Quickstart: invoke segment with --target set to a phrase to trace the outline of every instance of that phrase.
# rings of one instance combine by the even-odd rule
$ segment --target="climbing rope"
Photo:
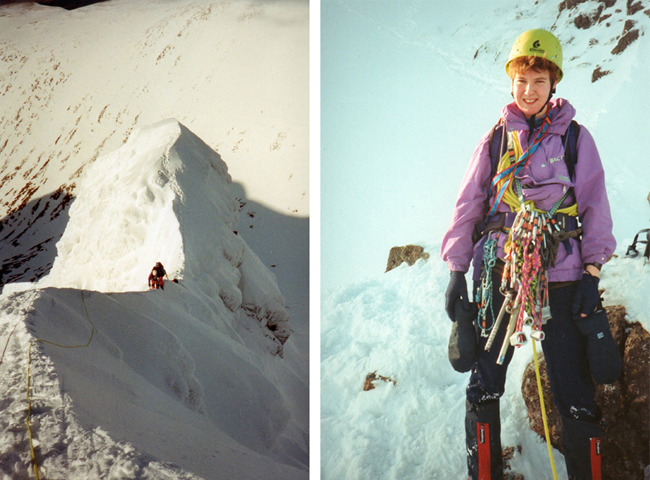
[[[4,356],[6,352],[9,342],[17,326],[22,320],[18,320],[15,324],[7,338],[2,354],[0,357],[0,366],[3,362]]]
[[[497,212],[500,205],[507,190],[513,181],[526,165],[528,161],[532,156],[548,133],[553,113],[553,109],[549,109],[543,119],[541,127],[533,142],[519,158],[515,161],[510,162],[511,164],[496,174],[491,183],[489,198],[492,198],[492,202],[487,212],[487,216],[492,216]]]
[[[535,340],[532,342],[536,376],[542,416],[543,424],[546,440],[554,480],[557,480],[557,474],[552,451],[545,407],[538,360]]]
[[[84,348],[89,346],[92,341],[95,331],[95,327],[90,318],[85,302],[83,291],[80,291],[82,303],[86,318],[91,326],[92,327],[90,337],[85,345],[63,345],[43,339],[37,339],[31,342],[29,346],[28,357],[27,382],[27,388],[26,395],[28,407],[25,423],[27,427],[33,468],[36,480],[40,480],[38,469],[38,464],[35,451],[30,421],[32,406],[30,391],[31,379],[31,367],[32,359],[31,354],[33,343],[46,343],[57,347],[69,349]]]

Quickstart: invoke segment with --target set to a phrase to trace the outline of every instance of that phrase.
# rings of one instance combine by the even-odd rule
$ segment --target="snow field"
[[[447,347],[451,324],[442,307],[449,276],[446,266],[434,253],[440,250],[438,245],[424,247],[432,255],[428,261],[421,260],[411,267],[403,265],[379,277],[327,292],[323,299],[321,366],[322,444],[321,479],[358,479],[367,477],[386,479],[462,479],[466,473],[464,437],[465,391],[468,375],[455,372],[447,360]],[[506,391],[501,401],[502,446],[522,446],[510,463],[512,470],[529,478],[549,480],[553,478],[545,442],[530,429],[525,405],[521,393],[521,383],[526,365],[532,360],[532,345],[517,349],[509,367]],[[603,269],[602,283],[606,305],[626,305],[629,322],[640,321],[647,330],[650,326],[647,314],[650,304],[647,296],[650,266],[641,259],[622,258],[627,246],[620,246],[614,259]],[[396,384],[376,380],[374,390],[363,392],[364,376],[373,371],[396,380]],[[554,448],[553,453],[559,480],[567,480],[563,456]]]
[[[300,478],[300,470],[284,465],[289,462],[302,469],[306,445],[286,427],[295,422],[280,390],[267,379],[260,366],[265,362],[240,342],[243,335],[251,338],[247,341],[264,352],[255,341],[259,334],[241,328],[241,332],[229,331],[234,340],[180,309],[181,296],[190,310],[194,303],[182,286],[171,284],[164,295],[159,291],[110,295],[74,289],[45,288],[3,296],[3,331],[16,319],[18,327],[11,339],[2,367],[16,373],[4,382],[4,410],[13,414],[2,429],[14,433],[3,437],[2,446],[6,456],[15,459],[14,471],[24,473],[30,462],[24,421],[26,407],[25,394],[28,344],[35,339],[44,339],[65,345],[84,345],[92,332],[89,317],[96,329],[92,343],[87,348],[65,349],[46,343],[35,343],[32,352],[32,430],[36,439],[39,468],[54,473],[69,467],[73,478],[139,478],[159,478],[148,465],[162,459],[176,466],[167,469],[168,478],[195,478],[189,472],[208,478],[256,478],[260,471],[268,471],[271,478]],[[227,464],[216,474],[210,466],[214,462]],[[294,447],[288,455],[277,449],[279,444]],[[94,452],[96,462],[84,462],[84,455]]]

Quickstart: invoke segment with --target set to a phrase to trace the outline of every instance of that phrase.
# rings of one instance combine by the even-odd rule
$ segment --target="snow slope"
[[[57,242],[67,222],[67,209],[75,195],[80,175],[95,159],[122,146],[134,129],[174,117],[212,148],[223,155],[244,206],[237,230],[249,240],[264,263],[274,269],[289,304],[299,310],[299,317],[307,319],[308,225],[309,194],[308,23],[308,2],[300,1],[261,3],[253,1],[218,1],[111,0],[71,11],[29,3],[0,6],[0,93],[3,99],[0,114],[0,216],[2,223],[0,256],[5,276],[1,283],[38,279],[51,268]]]
[[[3,478],[33,478],[30,445],[24,422],[30,402],[36,462],[43,478],[296,478],[308,478],[309,446],[308,370],[307,3],[110,1],[72,11],[24,3],[0,7],[0,90],[3,99],[0,120],[2,294],[0,298],[0,389],[0,470]],[[155,260],[164,263],[170,278],[163,291],[148,291],[146,281]]]
[[[99,476],[111,475],[105,466],[81,462],[80,454],[88,446],[60,426],[70,423],[89,434],[100,429],[112,440],[129,444],[133,454],[170,462],[204,478],[256,478],[263,473],[274,478],[306,478],[308,459],[305,371],[292,369],[300,355],[292,344],[288,353],[291,364],[282,358],[290,333],[289,318],[275,278],[234,229],[241,204],[232,195],[231,179],[220,156],[174,119],[135,131],[123,147],[97,160],[85,171],[50,274],[37,283],[7,284],[2,292],[2,327],[11,349],[2,368],[19,373],[4,382],[4,410],[14,413],[3,420],[3,430],[11,430],[25,414],[24,398],[27,343],[36,341],[32,352],[33,412],[42,470],[53,476],[62,474],[70,463],[79,479],[96,471]],[[5,473],[24,474],[29,467],[28,450],[24,448],[25,430],[2,444],[6,457],[1,464]],[[163,261],[171,278],[164,291],[147,291],[146,277],[155,260]],[[92,331],[92,342],[83,348],[67,349],[60,345],[84,345]],[[102,456],[111,457],[110,448],[95,452],[100,464]],[[150,463],[140,458],[132,468],[142,468]],[[22,335],[8,336],[14,324]],[[228,466],[214,471],[216,463]]]
[[[464,479],[466,474],[465,439],[464,435],[465,391],[469,374],[455,373],[448,361],[446,349],[452,325],[442,307],[448,280],[447,266],[438,258],[439,244],[424,246],[430,257],[428,261],[419,260],[412,268],[404,264],[380,277],[371,278],[330,292],[322,299],[321,340],[321,476],[322,480],[347,479]],[[527,412],[521,393],[521,383],[526,365],[532,360],[532,348],[528,346],[516,351],[509,369],[505,396],[501,399],[502,446],[523,447],[511,462],[512,472],[523,474],[526,479],[549,480],[553,478],[545,442],[529,428]],[[603,269],[604,304],[621,304],[626,306],[629,321],[640,321],[646,329],[650,329],[648,292],[650,288],[650,265],[639,259],[615,258]],[[363,391],[365,376],[373,371],[395,380],[396,384],[378,381],[374,390]],[[567,480],[563,456],[555,449],[554,456],[559,480]]]

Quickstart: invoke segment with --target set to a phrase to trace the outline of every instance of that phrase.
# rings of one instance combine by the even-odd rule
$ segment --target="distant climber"
[[[153,268],[149,276],[148,281],[150,289],[164,289],[164,281],[163,277],[168,276],[163,266],[160,262],[157,262]]]

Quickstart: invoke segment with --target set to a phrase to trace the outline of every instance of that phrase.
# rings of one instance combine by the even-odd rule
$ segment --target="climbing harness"
[[[519,347],[528,343],[528,336],[523,329],[524,325],[530,327],[536,375],[546,441],[554,479],[558,480],[551,446],[536,348],[536,341],[545,340],[542,326],[546,319],[548,311],[548,281],[547,272],[550,266],[554,265],[559,242],[578,234],[562,237],[562,230],[555,219],[555,215],[568,195],[568,189],[549,211],[543,211],[536,209],[533,202],[525,201],[521,185],[516,175],[520,169],[511,169],[510,176],[506,175],[507,169],[502,169],[493,182],[491,190],[498,190],[499,200],[495,197],[492,207],[504,200],[512,208],[518,207],[518,212],[508,232],[508,238],[505,247],[505,262],[500,289],[505,298],[499,314],[493,324],[485,348],[490,350],[505,314],[510,313],[510,319],[505,337],[497,361],[501,366],[504,362],[509,345]],[[516,161],[518,152],[515,134],[508,134],[508,150],[507,155],[510,166],[519,165],[526,156],[526,152]],[[485,294],[485,289],[488,285],[485,279],[492,276],[489,265],[494,263],[486,245],[485,250],[483,275],[481,285],[482,300],[491,301]],[[487,305],[482,305],[484,313],[487,309]],[[537,138],[543,138],[541,130]]]
[[[505,246],[506,258],[510,260],[504,270],[500,291],[507,298],[496,320],[488,327],[486,319],[489,310],[494,318],[492,307],[492,270],[496,261],[496,243],[490,232],[484,245],[483,268],[477,293],[481,333],[485,338],[492,329],[491,338],[486,345],[486,350],[490,349],[500,322],[506,313],[517,312],[516,324],[510,328],[506,340],[518,346],[525,344],[527,339],[521,330],[524,324],[533,326],[533,334],[539,338],[544,338],[541,329],[541,308],[547,304],[547,282],[546,273],[549,267],[554,265],[559,243],[569,237],[559,237],[564,234],[554,217],[559,212],[571,216],[577,216],[577,205],[561,208],[569,193],[569,188],[548,212],[536,209],[532,202],[524,200],[522,187],[517,176],[548,131],[553,110],[549,110],[532,145],[522,154],[516,131],[507,133],[507,149],[498,166],[498,172],[493,178],[490,189],[492,202],[486,215],[494,215],[500,204],[504,201],[513,212],[519,210],[510,228],[506,227],[503,218],[507,213],[501,213],[503,224],[496,235],[497,242],[501,231],[509,233]],[[499,364],[505,359],[506,344],[503,348]]]
[[[89,346],[93,339],[95,331],[95,327],[89,316],[84,297],[83,291],[80,291],[82,303],[86,318],[91,326],[92,327],[90,336],[86,344],[82,345],[63,345],[43,339],[37,339],[31,342],[29,346],[28,357],[27,382],[26,396],[28,406],[26,418],[25,422],[27,427],[29,439],[32,463],[36,480],[40,480],[36,455],[33,440],[33,436],[30,421],[32,406],[30,391],[31,379],[31,366],[32,360],[31,353],[32,347],[34,343],[46,343],[57,347],[69,349],[84,348]]]

